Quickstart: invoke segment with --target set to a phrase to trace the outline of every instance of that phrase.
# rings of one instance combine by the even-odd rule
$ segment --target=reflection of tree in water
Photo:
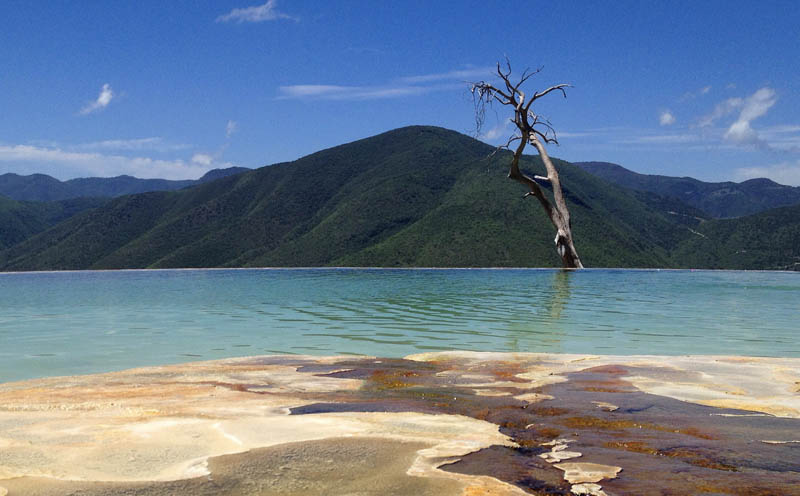
[[[550,318],[553,321],[561,319],[562,314],[564,307],[570,296],[570,279],[573,271],[569,270],[559,270],[554,272],[551,282],[552,287],[551,296],[548,303],[548,307]]]
[[[540,297],[533,302],[534,309],[529,316],[529,320],[523,323],[516,319],[509,326],[508,339],[509,337],[508,349],[518,352],[555,352],[560,351],[560,345],[563,328],[561,321],[564,309],[571,296],[570,280],[573,275],[573,270],[557,270],[552,273],[549,289],[541,288]]]

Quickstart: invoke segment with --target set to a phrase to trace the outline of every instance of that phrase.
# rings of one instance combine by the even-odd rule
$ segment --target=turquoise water
[[[273,353],[328,355],[345,353],[396,356],[434,350],[460,350],[619,354],[719,354],[800,357],[800,273],[595,270],[568,272],[553,270],[489,270],[273,269],[269,270],[192,270],[26,273],[0,273],[0,381],[116,370],[137,366]]]

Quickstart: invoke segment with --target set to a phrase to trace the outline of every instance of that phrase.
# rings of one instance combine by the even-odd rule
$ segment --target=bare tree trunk
[[[535,196],[542,206],[556,230],[556,235],[554,241],[558,255],[561,259],[563,268],[584,268],[575,248],[571,231],[570,215],[562,191],[558,174],[544,147],[539,140],[534,137],[531,141],[538,150],[547,171],[547,177],[538,176],[534,179],[521,172],[519,168],[519,159],[522,154],[520,150],[521,146],[516,149],[520,152],[514,154],[508,177],[529,187],[530,191],[526,196]],[[535,179],[551,182],[555,205],[546,197],[541,187]]]
[[[557,143],[555,132],[550,124],[531,110],[532,103],[537,99],[553,91],[560,91],[566,96],[565,90],[566,84],[556,85],[534,95],[526,102],[525,93],[519,88],[527,79],[540,71],[531,72],[525,71],[517,84],[512,84],[510,80],[511,68],[507,63],[508,70],[504,72],[498,63],[497,72],[505,85],[505,91],[490,84],[482,82],[472,84],[472,91],[476,98],[476,121],[479,129],[483,121],[483,112],[486,104],[490,105],[495,101],[514,108],[514,122],[518,131],[502,148],[509,148],[514,141],[519,142],[513,156],[508,177],[525,185],[531,190],[524,196],[534,196],[538,200],[556,229],[555,243],[557,252],[564,268],[584,268],[574,245],[569,211],[562,190],[559,175],[546,150],[544,143]],[[547,176],[539,176],[529,177],[520,170],[519,162],[527,143],[536,148],[546,168]],[[537,181],[548,181],[552,186],[554,205],[548,198]]]

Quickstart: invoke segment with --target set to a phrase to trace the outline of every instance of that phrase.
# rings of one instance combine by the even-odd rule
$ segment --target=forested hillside
[[[412,126],[315,153],[301,159],[222,178],[179,191],[152,192],[115,198],[101,207],[83,212],[0,252],[0,270],[282,266],[557,266],[559,262],[553,248],[553,228],[535,200],[523,199],[524,188],[506,178],[509,155],[501,153],[489,158],[493,148],[469,137],[443,128]],[[795,266],[800,228],[796,209],[780,209],[734,220],[708,220],[707,214],[672,197],[622,188],[584,171],[581,167],[557,160],[572,216],[577,247],[586,267],[691,267],[782,268]],[[533,174],[544,172],[537,157],[525,157],[524,168]]]
[[[171,191],[207,182],[249,170],[241,167],[232,167],[224,169],[213,169],[199,179],[193,180],[142,179],[125,175],[107,178],[95,177],[70,179],[66,181],[60,181],[50,176],[42,174],[22,175],[8,173],[0,175],[0,194],[12,199],[23,201],[30,201],[49,202],[84,197],[114,197],[131,194],[155,191]]]
[[[576,162],[575,164],[584,170],[608,181],[630,189],[646,191],[673,198],[697,208],[715,218],[728,218],[749,215],[779,207],[800,204],[800,187],[782,185],[765,178],[751,179],[740,183],[730,182],[713,183],[700,181],[690,177],[677,177],[640,174],[627,169],[619,165],[605,162]]]
[[[0,196],[0,250],[14,245],[65,220],[80,212],[97,207],[105,203],[107,199],[89,198],[82,198],[53,202],[21,202]]]

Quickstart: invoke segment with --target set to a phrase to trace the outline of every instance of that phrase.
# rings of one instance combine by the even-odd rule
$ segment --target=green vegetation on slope
[[[0,196],[0,249],[11,246],[21,241],[38,232],[43,231],[46,227],[41,216],[27,208],[22,204],[13,200]]]
[[[728,218],[744,216],[783,206],[800,204],[800,187],[785,186],[764,178],[747,180],[741,183],[728,182],[710,183],[687,177],[676,177],[640,174],[624,168],[618,165],[604,162],[580,162],[575,164],[585,170],[608,181],[630,189],[646,191],[673,198],[697,208],[715,218]]]
[[[62,182],[50,176],[42,174],[34,174],[25,176],[9,173],[0,175],[0,194],[19,201],[35,201],[46,202],[85,197],[116,197],[131,194],[156,191],[171,191],[215,180],[224,177],[241,173],[250,169],[240,167],[232,167],[224,169],[213,169],[197,180],[141,179],[125,175],[108,178],[77,178]]]
[[[461,134],[440,128],[416,126],[399,129],[310,155],[294,162],[278,164],[174,192],[155,192],[116,198],[101,208],[79,214],[0,253],[0,270],[269,266],[557,266],[559,262],[553,248],[554,230],[535,199],[523,199],[524,188],[506,178],[509,153],[488,158],[493,148]],[[576,246],[588,267],[713,267],[719,261],[688,256],[700,236],[692,232],[712,232],[721,221],[703,221],[703,213],[674,199],[630,190],[611,184],[568,163],[557,161],[573,219]],[[537,157],[525,157],[523,167],[530,173],[544,173]],[[779,252],[764,259],[770,268],[789,264]],[[707,253],[722,254],[726,245],[715,240]],[[734,233],[743,224],[723,224]]]
[[[86,198],[67,200],[56,202],[21,202],[0,196],[0,249],[8,248],[36,234],[45,230],[82,211],[97,207],[105,203],[105,199]]]
[[[800,270],[800,204],[789,207],[782,207],[743,218],[712,220],[695,227],[696,235],[680,245],[673,255],[674,260],[682,267],[698,267],[723,269],[759,269]]]

